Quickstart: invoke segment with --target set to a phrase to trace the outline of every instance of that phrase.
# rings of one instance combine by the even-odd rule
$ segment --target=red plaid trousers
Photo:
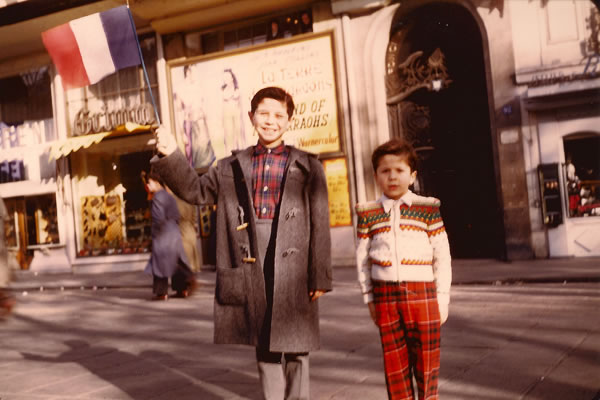
[[[374,299],[377,323],[380,333],[383,351],[388,397],[395,400],[415,398],[412,381],[413,375],[417,383],[418,395],[419,400],[437,400],[440,359],[440,319],[435,282],[395,282],[373,281]]]

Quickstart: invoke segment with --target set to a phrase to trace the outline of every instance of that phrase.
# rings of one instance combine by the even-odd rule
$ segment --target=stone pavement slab
[[[150,286],[114,286],[105,290],[84,288],[13,291],[18,300],[14,315],[0,323],[0,399],[5,400],[64,400],[243,399],[256,400],[261,398],[253,350],[245,346],[212,345],[212,306],[214,287],[209,278],[215,273],[198,274],[207,282],[192,298],[150,302]],[[492,285],[490,280],[485,285],[469,284],[453,286],[449,320],[442,329],[442,360],[440,391],[442,400],[533,399],[591,400],[600,393],[599,375],[600,321],[597,311],[600,304],[600,285],[593,281],[553,284],[530,284]],[[360,295],[353,268],[334,268],[334,291],[320,299],[322,349],[311,354],[311,394],[313,400],[347,399],[352,400],[377,400],[387,398],[379,336]],[[585,268],[591,276],[594,272],[591,262]]]

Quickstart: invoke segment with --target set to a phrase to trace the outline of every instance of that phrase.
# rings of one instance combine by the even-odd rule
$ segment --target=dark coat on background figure
[[[267,306],[263,270],[257,252],[256,216],[252,202],[252,146],[221,160],[203,176],[199,176],[187,163],[182,153],[178,151],[166,157],[153,159],[152,163],[165,181],[179,197],[193,204],[217,204],[217,269],[214,317],[214,343],[258,345]],[[276,238],[274,262],[275,272],[270,344],[270,350],[277,352],[308,352],[319,348],[318,301],[310,302],[308,290],[331,290],[332,284],[329,214],[327,188],[323,167],[315,156],[291,147],[282,186],[279,208],[273,221]]]
[[[181,264],[189,268],[189,264],[183,248],[181,232],[178,224],[180,217],[176,201],[166,190],[161,190],[153,193],[151,210],[152,218],[152,248],[151,257],[146,267],[145,272],[149,273],[162,278],[170,278]]]

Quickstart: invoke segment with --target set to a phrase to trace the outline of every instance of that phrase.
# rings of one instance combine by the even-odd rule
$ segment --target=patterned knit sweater
[[[448,307],[451,278],[451,260],[448,239],[440,213],[440,201],[432,197],[422,197],[410,191],[397,200],[389,199],[384,195],[376,201],[355,205],[358,217],[357,228],[357,258],[358,278],[365,303],[373,301],[372,280],[393,281],[424,281],[428,282],[435,281],[440,307]]]

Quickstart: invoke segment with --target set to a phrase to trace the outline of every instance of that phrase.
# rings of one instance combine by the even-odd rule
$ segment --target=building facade
[[[191,164],[201,173],[231,151],[257,142],[247,115],[250,97],[262,86],[279,85],[293,93],[297,107],[286,142],[320,155],[328,178],[334,264],[352,265],[354,249],[354,204],[378,197],[369,155],[377,145],[393,137],[407,138],[414,144],[421,159],[415,191],[440,198],[454,258],[517,259],[600,255],[600,170],[598,10],[592,1],[446,0],[367,1],[357,0],[208,1],[164,2],[156,0],[130,1],[148,78],[141,67],[126,68],[87,88],[65,90],[40,40],[41,32],[69,20],[122,5],[115,1],[82,1],[67,10],[58,5],[42,7],[34,0],[0,6],[0,80],[1,176],[0,191],[13,215],[6,233],[8,242],[22,268],[112,270],[143,267],[149,255],[149,204],[141,175],[153,153],[151,126],[159,120],[171,129]],[[210,223],[213,207],[199,207],[198,212],[198,244],[204,248],[204,263],[210,263]]]

